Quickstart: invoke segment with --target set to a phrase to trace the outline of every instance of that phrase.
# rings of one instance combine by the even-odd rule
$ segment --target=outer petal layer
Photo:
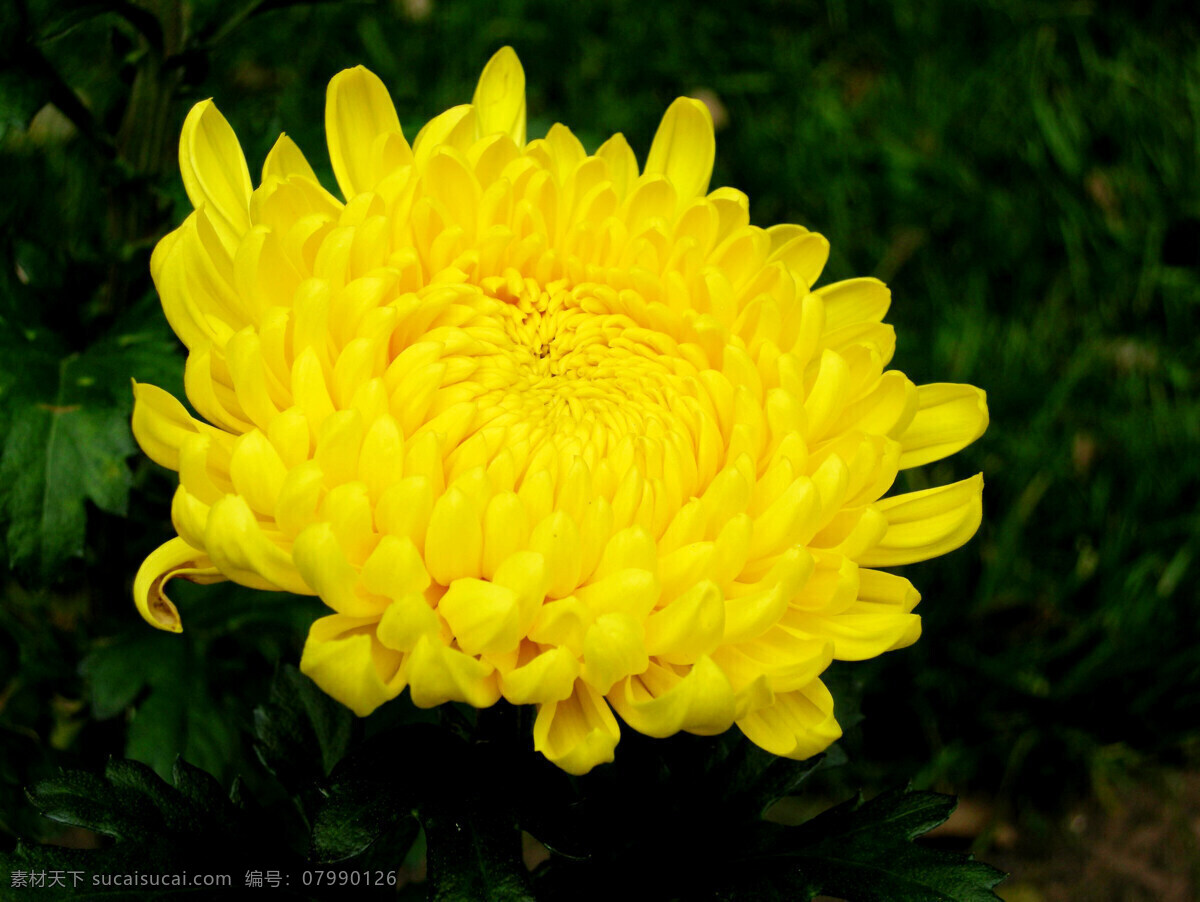
[[[578,681],[573,694],[564,701],[540,705],[534,728],[534,748],[567,772],[578,775],[586,773],[598,764],[612,761],[619,736],[619,727],[604,699],[584,682]]]

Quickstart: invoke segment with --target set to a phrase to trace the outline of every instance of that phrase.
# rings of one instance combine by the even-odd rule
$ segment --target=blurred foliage
[[[255,714],[260,760],[296,804],[292,809],[267,808],[246,797],[238,781],[228,794],[211,775],[177,758],[168,783],[139,761],[109,761],[102,776],[71,770],[36,783],[28,795],[43,817],[109,838],[111,844],[90,850],[21,843],[10,853],[0,853],[0,879],[10,886],[28,886],[31,872],[85,874],[79,889],[68,883],[39,895],[51,899],[142,899],[147,893],[93,885],[92,875],[228,874],[239,888],[250,872],[276,871],[284,899],[343,899],[347,872],[356,873],[355,896],[396,898],[401,862],[420,835],[428,852],[428,897],[447,902],[522,902],[611,898],[630,886],[631,874],[619,864],[653,843],[656,862],[636,876],[639,894],[665,900],[809,900],[824,891],[854,900],[989,902],[1003,873],[961,854],[926,848],[911,841],[947,820],[956,802],[937,793],[895,790],[865,803],[856,798],[795,827],[763,820],[771,805],[796,789],[822,764],[822,756],[803,762],[777,758],[734,737],[636,741],[603,778],[576,781],[527,748],[528,712],[503,703],[488,711],[446,717],[442,725],[407,723],[365,737],[351,715],[292,667],[277,672],[269,704]],[[557,853],[531,876],[521,856],[521,828],[536,830]],[[153,893],[156,899],[196,898],[191,887]],[[676,826],[661,838],[663,818]],[[407,898],[422,891],[409,885]]]
[[[169,535],[170,479],[135,451],[128,429],[130,376],[181,391],[182,356],[159,311],[147,270],[152,246],[188,209],[174,164],[177,135],[190,103],[212,95],[240,135],[253,171],[285,128],[332,186],[322,135],[325,83],[339,69],[362,62],[386,80],[410,137],[428,116],[470,98],[480,66],[499,45],[513,44],[527,69],[531,136],[562,120],[591,148],[621,130],[643,159],[660,114],[676,94],[703,92],[719,113],[715,182],[747,190],[756,223],[798,222],[825,233],[834,246],[825,281],[874,273],[893,287],[898,366],[917,381],[969,381],[988,390],[993,424],[983,439],[951,460],[904,475],[902,488],[917,489],[984,471],[986,522],[966,549],[907,571],[923,594],[924,638],[912,649],[833,672],[843,711],[860,705],[864,719],[844,742],[852,763],[823,779],[886,787],[919,772],[918,786],[994,793],[1020,811],[1065,800],[1111,778],[1132,757],[1174,762],[1200,740],[1200,628],[1194,587],[1200,543],[1200,87],[1200,21],[1190,4],[1007,0],[978,3],[761,0],[722,4],[515,0],[484,6],[438,0],[344,3],[17,0],[0,5],[0,166],[10,175],[0,202],[0,549],[8,566],[0,612],[0,827],[9,838],[48,832],[19,792],[65,765],[97,770],[108,754],[129,755],[168,777],[178,754],[227,785],[235,773],[272,797],[252,747],[253,700],[265,698],[276,661],[295,661],[316,602],[224,586],[177,590],[187,634],[151,633],[133,611],[128,589],[141,557]],[[258,753],[269,764],[273,739],[259,738]]]

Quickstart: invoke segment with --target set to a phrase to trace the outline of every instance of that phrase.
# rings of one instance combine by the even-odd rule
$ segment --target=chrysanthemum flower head
[[[907,579],[875,569],[927,559],[961,546],[980,524],[982,479],[884,498],[899,471],[947,456],[980,436],[988,420],[982,391],[964,384],[917,385],[887,366],[895,345],[885,285],[866,277],[813,289],[828,255],[826,239],[798,225],[750,226],[747,196],[729,187],[708,191],[716,144],[704,104],[682,97],[668,107],[643,168],[619,133],[591,154],[563,124],[527,143],[523,69],[507,47],[485,67],[473,100],[433,118],[409,145],[383,82],[361,66],[336,75],[328,87],[325,130],[341,200],[321,186],[296,144],[281,135],[255,189],[233,130],[209,100],[194,106],[185,123],[179,152],[184,184],[196,210],[156,247],[151,268],[169,322],[188,349],[185,390],[201,421],[160,388],[137,384],[133,431],[149,457],[180,474],[172,514],[178,535],[150,555],[136,577],[136,604],[154,626],[180,631],[180,618],[162,588],[174,576],[320,596],[332,612],[312,624],[300,667],[328,693],[363,716],[407,689],[414,704],[536,705],[535,747],[565,770],[580,774],[613,757],[621,721],[646,735],[717,734],[736,724],[757,745],[799,759],[820,752],[841,733],[820,675],[831,661],[869,658],[918,638],[917,593]]]

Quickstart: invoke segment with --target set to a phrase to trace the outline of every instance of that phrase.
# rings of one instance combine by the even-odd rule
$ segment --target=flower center
[[[619,479],[635,466],[646,479],[659,480],[682,454],[695,461],[695,450],[687,441],[696,434],[695,407],[682,400],[697,393],[697,369],[678,352],[671,336],[643,325],[626,311],[617,291],[593,283],[571,287],[564,281],[543,285],[515,278],[510,280],[486,279],[473,299],[474,317],[464,313],[462,326],[436,328],[425,336],[443,343],[442,361],[465,376],[459,383],[443,382],[435,408],[446,408],[455,400],[469,400],[477,412],[459,447],[472,440],[484,442],[488,461],[507,447],[515,453],[518,477],[547,465],[559,471],[577,457],[593,468],[607,460],[612,477]],[[698,486],[688,485],[687,498]],[[456,449],[448,449],[448,464]]]

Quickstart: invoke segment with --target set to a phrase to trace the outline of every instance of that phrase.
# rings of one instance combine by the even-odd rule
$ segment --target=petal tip
[[[224,580],[205,553],[189,545],[181,538],[176,537],[163,544],[148,556],[139,569],[134,581],[134,599],[139,611],[147,622],[162,630],[178,633],[183,631],[180,615],[176,607],[165,594],[164,585],[173,578],[180,577],[196,582],[209,583]]]

